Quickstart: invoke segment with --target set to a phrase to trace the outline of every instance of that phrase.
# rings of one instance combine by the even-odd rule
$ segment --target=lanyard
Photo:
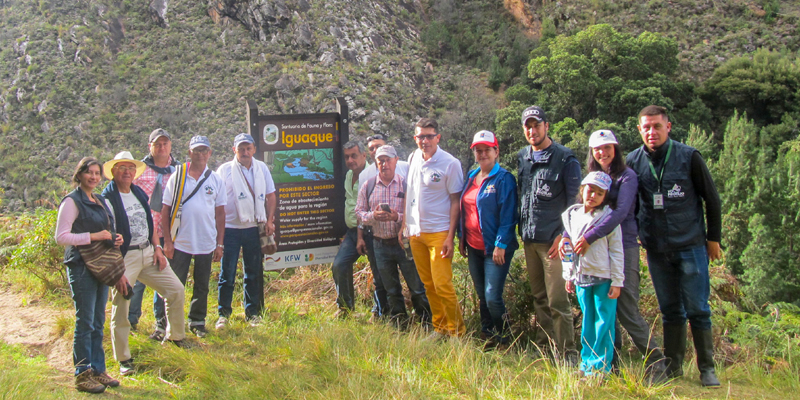
[[[663,163],[660,173],[660,175],[657,175],[655,169],[653,165],[652,160],[648,160],[650,169],[654,177],[657,181],[658,185],[658,190],[660,193],[662,183],[663,175],[668,160],[671,154],[673,143],[670,139],[666,156]]]

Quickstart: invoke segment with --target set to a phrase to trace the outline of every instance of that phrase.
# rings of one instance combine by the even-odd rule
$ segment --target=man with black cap
[[[205,320],[207,313],[207,295],[212,263],[221,260],[224,247],[225,207],[226,202],[225,185],[221,178],[207,167],[207,163],[212,153],[209,140],[204,136],[195,136],[190,140],[189,155],[191,162],[179,166],[165,186],[164,191],[162,211],[162,230],[164,234],[164,253],[170,262],[173,270],[185,286],[191,261],[194,257],[194,280],[193,293],[189,315],[190,331],[201,338],[206,336]]]
[[[580,165],[571,150],[553,141],[548,135],[549,125],[544,110],[537,106],[524,109],[521,120],[525,136],[530,145],[518,151],[518,190],[520,197],[520,217],[519,228],[524,244],[527,270],[532,291],[537,325],[536,344],[541,351],[551,351],[551,339],[557,352],[570,365],[577,365],[578,357],[574,340],[574,331],[571,307],[562,274],[562,265],[557,251],[563,227],[560,215],[569,205],[573,204],[578,193],[581,179]]]
[[[178,163],[171,154],[171,136],[165,129],[159,128],[150,132],[148,144],[149,153],[142,161],[147,167],[141,175],[132,182],[143,190],[149,199],[149,206],[151,211],[156,237],[159,241],[153,245],[163,246],[163,235],[161,229],[161,214],[163,191],[164,186],[174,172]],[[141,313],[143,295],[146,285],[137,281],[133,289],[134,294],[130,301],[128,318],[132,330],[136,330]],[[155,292],[154,297],[154,312],[156,320],[156,328],[150,338],[159,341],[163,341],[165,337],[167,321],[163,299]]]
[[[254,158],[255,142],[252,136],[246,133],[241,133],[234,138],[233,151],[235,155],[234,159],[221,165],[216,171],[225,183],[226,191],[224,248],[218,285],[218,309],[219,317],[215,326],[219,330],[225,327],[232,313],[232,300],[238,259],[241,249],[244,269],[244,309],[246,319],[252,327],[260,324],[263,305],[263,280],[262,255],[258,223],[266,223],[266,234],[270,235],[274,230],[274,214],[276,207],[275,186],[269,170],[265,163]]]

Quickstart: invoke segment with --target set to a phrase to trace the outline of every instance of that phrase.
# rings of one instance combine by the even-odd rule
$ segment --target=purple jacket
[[[611,233],[615,227],[619,225],[621,229],[623,237],[623,248],[638,247],[637,235],[638,231],[635,215],[638,189],[638,179],[636,173],[630,168],[626,168],[619,178],[614,181],[608,194],[612,201],[616,200],[616,208],[602,221],[597,225],[588,231],[584,233],[584,237],[590,245],[600,238],[604,237]],[[569,237],[565,231],[564,236]]]

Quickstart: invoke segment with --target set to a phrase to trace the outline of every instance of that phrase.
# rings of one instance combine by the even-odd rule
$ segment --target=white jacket
[[[611,279],[611,286],[622,287],[624,280],[624,255],[621,229],[618,225],[610,234],[595,241],[584,255],[575,255],[572,269],[565,265],[562,274],[565,280],[573,280],[580,274]],[[594,214],[589,224],[581,224],[577,217],[586,215],[583,204],[575,204],[562,213],[562,219],[565,229],[574,242],[593,226],[599,224],[612,210],[607,206]],[[587,217],[581,220],[586,221]]]

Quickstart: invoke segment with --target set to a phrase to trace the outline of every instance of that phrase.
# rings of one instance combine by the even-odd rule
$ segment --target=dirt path
[[[60,371],[68,373],[72,371],[72,344],[71,339],[57,336],[56,322],[58,318],[64,316],[69,317],[72,310],[59,310],[37,301],[26,304],[24,296],[13,292],[5,287],[0,287],[0,340],[10,344],[19,344],[28,348],[31,355],[41,355],[45,357],[49,365]]]

